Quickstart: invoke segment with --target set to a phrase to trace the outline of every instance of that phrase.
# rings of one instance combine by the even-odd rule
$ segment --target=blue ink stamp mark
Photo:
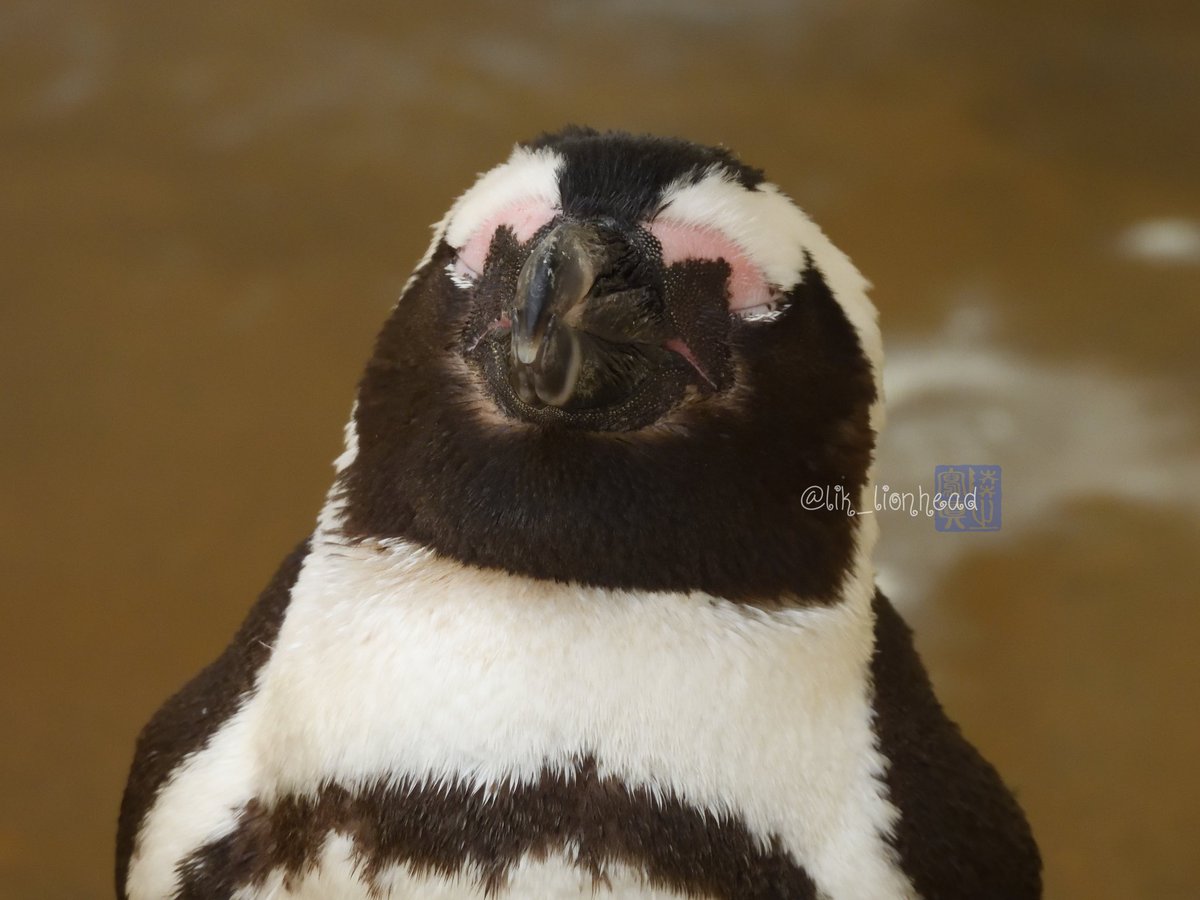
[[[936,531],[943,532],[997,531],[1001,526],[1001,467],[996,465],[940,465],[935,467],[934,520]]]

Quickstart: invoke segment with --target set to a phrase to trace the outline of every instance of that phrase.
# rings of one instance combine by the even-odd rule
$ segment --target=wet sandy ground
[[[883,476],[899,486],[929,485],[935,463],[997,463],[1004,467],[1004,527],[998,534],[938,535],[928,522],[884,517],[883,579],[913,620],[944,702],[1020,793],[1046,855],[1048,896],[1073,900],[1200,897],[1196,564],[1200,547],[1199,178],[1200,19],[1193,3],[1108,4],[927,0],[889,4],[657,2],[430,5],[421,11],[355,3],[207,5],[8,2],[0,7],[0,337],[3,615],[0,655],[0,897],[63,900],[109,895],[113,822],[135,732],[160,701],[220,649],[284,552],[308,530],[329,477],[354,383],[372,337],[449,200],[520,137],[570,121],[680,134],[731,145],[799,199],[875,281],[890,351],[891,429],[881,452]]]

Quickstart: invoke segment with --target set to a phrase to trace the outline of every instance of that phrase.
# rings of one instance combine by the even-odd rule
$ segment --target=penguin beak
[[[566,219],[556,222],[533,246],[521,266],[513,293],[503,300],[490,345],[494,349],[492,377],[506,380],[508,392],[523,404],[517,415],[528,415],[532,409],[550,413],[552,422],[583,422],[579,415],[594,416],[638,398],[649,409],[654,386],[678,376],[679,357],[670,344],[676,336],[663,293],[657,244],[644,233],[611,220]]]
[[[578,328],[584,303],[609,255],[609,242],[596,226],[566,220],[556,226],[537,243],[521,269],[508,317],[511,323],[510,380],[521,400],[535,406],[566,406],[574,395],[582,367],[584,353]]]

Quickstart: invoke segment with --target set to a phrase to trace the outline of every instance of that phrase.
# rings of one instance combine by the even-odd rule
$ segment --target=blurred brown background
[[[935,463],[997,463],[1004,467],[1004,527],[998,534],[938,535],[929,522],[885,517],[881,577],[913,621],[944,702],[1020,793],[1044,850],[1049,898],[1181,900],[1200,896],[1196,567],[1200,558],[1200,355],[1200,106],[1200,20],[1196,3],[907,2],[621,0],[617,2],[400,4],[334,3],[181,4],[9,1],[0,6],[0,380],[3,625],[0,662],[0,897],[60,900],[109,896],[114,819],[135,733],[163,698],[217,653],[280,558],[310,527],[328,481],[356,378],[374,333],[451,199],[520,138],[572,121],[726,142],[796,197],[874,281],[889,348],[890,428],[881,452],[881,476],[897,487],[929,486]]]

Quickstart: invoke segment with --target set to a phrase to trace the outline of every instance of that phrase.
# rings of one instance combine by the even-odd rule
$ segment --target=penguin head
[[[360,388],[333,498],[338,536],[350,540],[406,539],[467,563],[538,577],[620,589],[700,590],[735,599],[831,598],[850,568],[861,533],[845,510],[812,509],[812,488],[829,487],[856,502],[867,481],[879,413],[879,337],[865,282],[849,261],[783,193],[727,151],[677,140],[571,128],[517,146],[507,161],[481,176],[435,227],[434,241],[383,328]]]

